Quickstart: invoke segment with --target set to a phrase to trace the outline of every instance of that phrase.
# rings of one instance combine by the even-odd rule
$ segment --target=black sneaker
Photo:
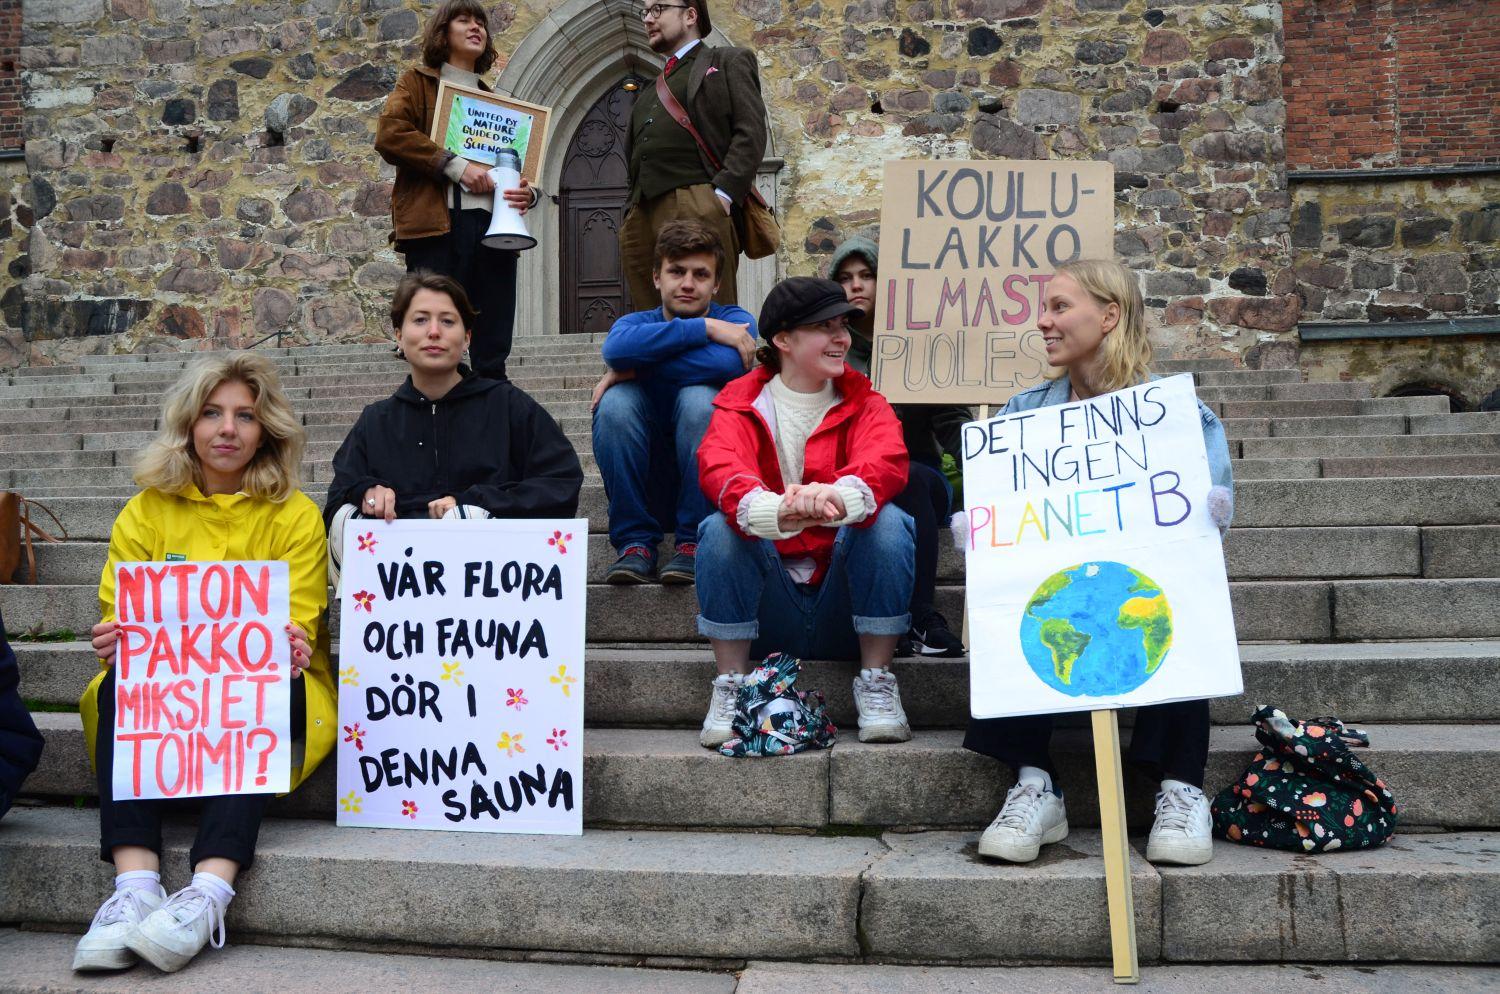
[[[950,658],[964,655],[965,649],[959,637],[951,631],[945,618],[938,612],[932,611],[916,622],[909,631],[908,636],[917,655]]]
[[[916,652],[914,646],[911,636],[911,630],[907,634],[900,636],[894,654],[895,657],[904,658],[915,656]]]
[[[617,585],[647,584],[655,581],[656,557],[653,551],[644,546],[633,545],[626,548],[609,568],[605,575],[605,583]]]
[[[660,571],[660,580],[663,584],[686,585],[695,583],[695,563],[696,543],[684,542],[678,544],[674,555]]]

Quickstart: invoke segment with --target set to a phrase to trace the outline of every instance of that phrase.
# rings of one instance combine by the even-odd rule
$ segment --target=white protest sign
[[[1205,506],[1211,480],[1191,376],[1179,375],[1080,402],[1005,415],[964,426],[964,491],[968,517],[966,564],[971,640],[971,712],[981,718],[1125,707],[1238,694],[1243,687],[1220,535]]]
[[[337,824],[348,826],[581,835],[587,520],[353,521],[348,522],[342,563]]]
[[[291,752],[290,642],[284,630],[289,621],[289,572],[286,562],[211,562],[121,563],[116,570],[115,617],[120,626],[115,661],[115,717],[114,734],[113,794],[116,799],[201,797],[228,794],[284,793],[290,790]]]

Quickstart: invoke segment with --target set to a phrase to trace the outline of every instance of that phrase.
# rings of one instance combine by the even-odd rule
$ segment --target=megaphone
[[[488,171],[495,183],[495,191],[492,209],[492,223],[480,242],[486,247],[505,250],[520,251],[531,249],[538,241],[528,233],[523,216],[504,199],[504,190],[518,188],[520,184],[520,160],[515,150],[507,148],[498,151],[496,165]]]

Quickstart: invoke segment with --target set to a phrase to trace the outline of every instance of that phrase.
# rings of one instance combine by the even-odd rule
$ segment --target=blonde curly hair
[[[307,436],[282,389],[275,366],[262,355],[238,351],[224,356],[210,356],[192,363],[165,396],[159,433],[137,456],[133,475],[137,485],[170,494],[181,494],[190,486],[205,489],[203,471],[193,446],[192,429],[210,395],[224,382],[243,382],[254,398],[254,413],[262,428],[262,443],[244,472],[240,489],[251,496],[281,502],[300,487],[300,466]]]

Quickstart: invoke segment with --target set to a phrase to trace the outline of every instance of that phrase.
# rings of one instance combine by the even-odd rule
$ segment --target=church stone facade
[[[779,275],[817,273],[839,239],[875,233],[883,160],[915,157],[1109,159],[1116,168],[1116,255],[1140,274],[1158,341],[1183,355],[1231,355],[1254,367],[1302,364],[1314,379],[1374,378],[1383,391],[1427,383],[1470,405],[1500,384],[1500,15],[1459,2],[1145,3],[1144,0],[728,0],[713,3],[716,42],[757,50],[773,136],[760,187],[776,199],[785,234],[781,255],[756,265],[746,283],[751,306]],[[281,332],[282,344],[379,340],[388,331],[387,296],[403,269],[388,244],[391,170],[372,151],[376,114],[400,70],[417,56],[414,42],[429,5],[414,0],[32,0],[0,3],[0,367],[61,362],[83,353],[241,345]],[[553,335],[609,308],[559,304],[589,292],[570,205],[600,193],[607,229],[609,192],[590,189],[579,163],[600,175],[610,144],[603,130],[631,80],[649,79],[658,65],[647,48],[634,2],[503,3],[493,5],[498,84],[517,96],[554,107],[556,120],[542,185],[555,199],[529,219],[542,244],[524,257],[518,335]],[[1430,44],[1459,31],[1467,59],[1436,57]]]

